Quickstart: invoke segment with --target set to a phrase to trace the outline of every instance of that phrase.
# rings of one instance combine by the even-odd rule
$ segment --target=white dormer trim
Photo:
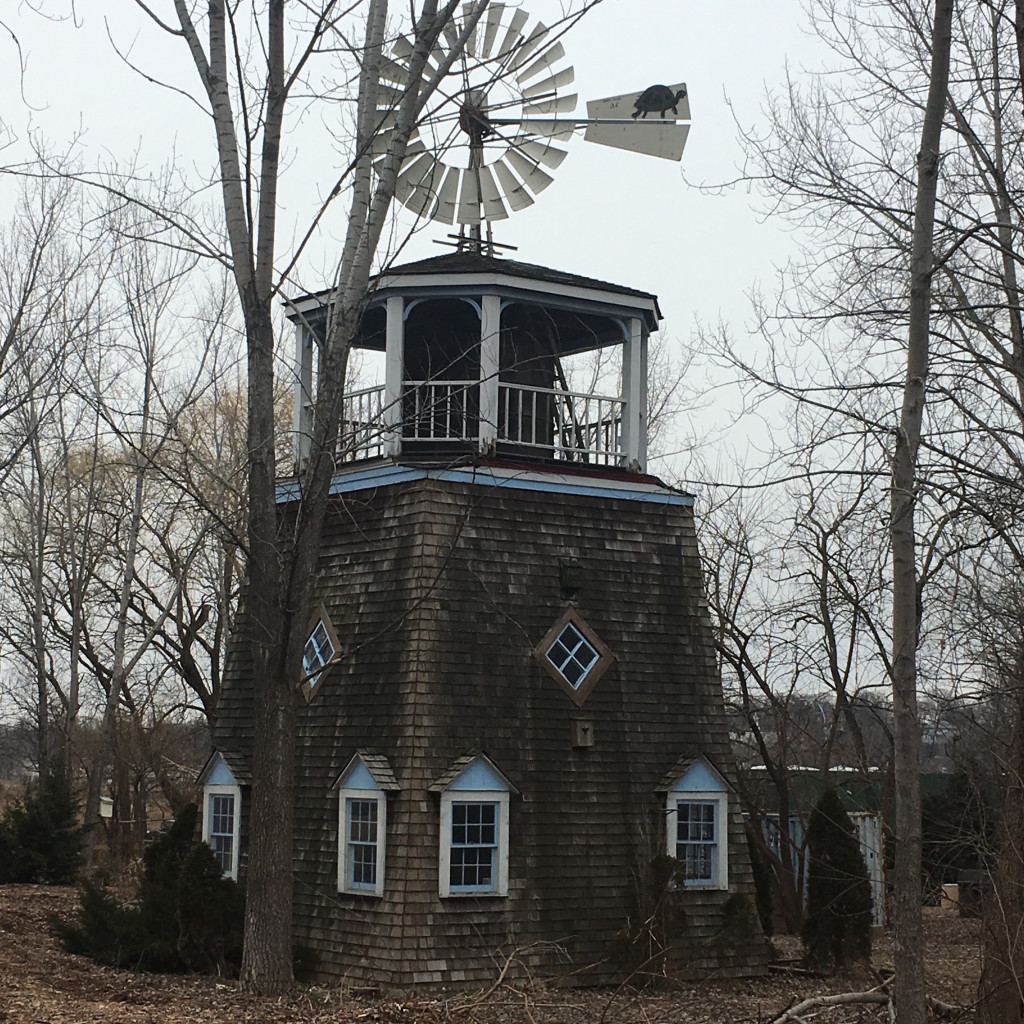
[[[666,790],[666,852],[668,856],[678,859],[684,871],[686,888],[729,890],[729,785],[723,776],[707,758],[700,754]]]
[[[443,898],[478,897],[507,897],[509,884],[508,856],[509,848],[509,803],[513,786],[491,760],[481,753],[474,756],[453,776],[446,778],[440,794],[439,873],[439,895]]]

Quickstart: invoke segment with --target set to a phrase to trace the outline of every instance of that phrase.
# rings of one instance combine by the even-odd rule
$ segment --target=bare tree
[[[311,5],[274,0],[247,13],[217,0],[200,9],[179,0],[159,5],[136,3],[157,28],[186,46],[199,80],[198,102],[210,118],[227,246],[204,238],[200,244],[232,270],[244,327],[247,353],[247,643],[253,655],[256,701],[243,985],[256,991],[279,992],[291,982],[292,805],[290,796],[294,765],[294,727],[312,585],[334,462],[349,352],[410,137],[428,102],[460,56],[489,0],[419,0],[404,11],[408,43],[403,87],[383,92],[381,77],[389,28],[387,0],[366,0],[348,5],[326,0]],[[278,196],[285,128],[290,108],[324,92],[324,79],[314,79],[313,65],[323,53],[349,56],[356,70],[333,69],[337,80],[356,82],[351,104],[355,112],[349,164],[328,191],[325,209],[344,193],[349,205],[342,252],[333,269],[328,324],[320,342],[309,454],[300,468],[297,503],[282,524],[276,500],[274,303],[301,254],[301,246],[284,255],[277,251]],[[444,57],[432,53],[440,34],[465,7]],[[365,27],[362,43],[352,43],[348,35],[360,19]],[[387,139],[376,165],[373,143],[387,127]],[[380,115],[385,95],[393,96],[387,117]],[[583,0],[580,12],[597,1]]]
[[[918,601],[919,597],[914,503],[917,486],[917,464],[925,402],[925,387],[929,366],[931,283],[934,270],[934,230],[941,136],[949,80],[953,0],[936,0],[933,32],[931,73],[918,157],[918,178],[913,230],[906,380],[893,460],[891,513],[889,522],[893,564],[893,700],[894,704],[895,826],[899,842],[896,859],[894,905],[895,1010],[899,1024],[924,1024],[926,1015],[922,913],[921,844],[921,806],[917,696]]]

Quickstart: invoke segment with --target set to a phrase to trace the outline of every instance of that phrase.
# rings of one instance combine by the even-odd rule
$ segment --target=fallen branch
[[[816,996],[805,999],[784,1011],[781,1015],[773,1020],[771,1024],[801,1024],[801,1014],[811,1010],[834,1006],[853,1004],[875,1004],[879,1005],[889,1003],[890,997],[887,992],[873,989],[862,992],[850,992]]]
[[[859,992],[850,992],[820,995],[807,998],[785,1010],[782,1014],[773,1020],[771,1024],[805,1024],[804,1019],[801,1015],[809,1011],[836,1006],[855,1004],[891,1005],[891,997],[884,985],[870,990]],[[926,1004],[936,1017],[953,1018],[962,1013],[963,1008],[943,1002],[932,997],[926,997]]]

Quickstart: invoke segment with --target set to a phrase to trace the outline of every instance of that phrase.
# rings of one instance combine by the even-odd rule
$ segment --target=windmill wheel
[[[564,93],[575,77],[560,41],[550,39],[550,30],[538,22],[528,33],[526,12],[493,3],[474,28],[463,53],[453,64],[452,71],[432,98],[408,146],[396,186],[396,199],[417,215],[446,224],[475,225],[507,218],[510,212],[524,209],[553,179],[548,171],[559,167],[567,151],[555,143],[571,137],[575,125],[554,119],[575,110],[577,95]],[[389,118],[407,83],[412,42],[399,35],[382,74],[382,101],[377,110],[384,128],[373,144],[377,162],[382,161],[390,142]],[[427,74],[436,69],[458,43],[466,10],[464,5],[462,17],[447,25],[427,65]]]

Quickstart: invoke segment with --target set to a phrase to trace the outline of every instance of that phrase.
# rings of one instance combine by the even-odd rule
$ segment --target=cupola
[[[537,463],[582,465],[645,472],[648,340],[661,319],[655,296],[644,292],[545,268],[469,252],[459,252],[390,269],[373,280],[353,349],[383,353],[383,380],[353,389],[346,396],[338,444],[339,465],[373,459],[449,460],[489,456]],[[288,304],[288,318],[295,324],[297,373],[294,404],[295,458],[300,464],[309,454],[315,357],[324,330],[330,292],[302,297]],[[615,386],[575,385],[565,372],[566,361],[586,353],[606,354],[615,368]]]

